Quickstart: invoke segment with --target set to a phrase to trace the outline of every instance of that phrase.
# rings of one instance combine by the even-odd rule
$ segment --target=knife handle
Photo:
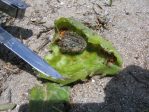
[[[4,12],[13,17],[21,19],[23,18],[27,7],[29,6],[24,2],[20,0],[0,0],[0,10]]]

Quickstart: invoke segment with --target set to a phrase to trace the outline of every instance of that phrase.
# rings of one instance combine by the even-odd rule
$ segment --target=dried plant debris
[[[62,75],[63,75],[64,79],[62,80],[56,80],[50,77],[46,77],[45,75],[41,74],[38,75],[42,78],[43,78],[59,83],[63,85],[68,84],[74,82],[78,80],[84,80],[86,77],[91,76],[96,74],[113,75],[119,72],[121,68],[122,62],[121,56],[119,54],[113,46],[112,43],[106,40],[90,29],[79,22],[71,18],[65,18],[63,17],[55,21],[55,34],[51,44],[50,47],[51,51],[52,49],[52,53],[50,53],[45,56],[45,60]]]
[[[0,111],[6,111],[14,109],[16,106],[17,105],[12,103],[9,103],[5,104],[0,104]]]

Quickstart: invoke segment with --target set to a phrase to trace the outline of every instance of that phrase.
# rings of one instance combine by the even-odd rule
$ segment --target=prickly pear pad
[[[41,86],[36,86],[30,90],[29,99],[30,99],[29,108],[29,112],[66,112],[65,109],[66,111],[65,105],[67,102],[68,104],[70,100],[69,87],[63,87],[57,84],[53,83],[46,83]],[[61,111],[58,111],[59,110]]]
[[[113,46],[112,43],[106,40],[90,29],[81,23],[71,18],[65,18],[63,17],[55,21],[55,34],[51,45],[50,46],[51,51],[52,49],[52,53],[50,53],[45,56],[45,60],[54,68],[65,78],[61,80],[52,79],[51,77],[47,77],[41,74],[40,73],[40,77],[59,83],[63,85],[71,83],[78,80],[84,80],[87,76],[91,76],[96,74],[113,75],[117,74],[120,70],[121,69],[122,61],[121,57],[117,51]],[[87,46],[85,50],[81,53],[77,54],[66,54],[61,52],[59,47],[57,43],[61,36],[59,36],[65,32],[66,31],[75,32],[86,40]]]

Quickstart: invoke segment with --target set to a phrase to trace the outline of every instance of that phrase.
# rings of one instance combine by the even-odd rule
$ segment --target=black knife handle
[[[4,12],[13,17],[21,19],[23,18],[27,7],[29,6],[24,2],[20,0],[0,0],[0,10]]]

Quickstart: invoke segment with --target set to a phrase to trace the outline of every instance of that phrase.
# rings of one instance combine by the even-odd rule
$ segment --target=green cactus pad
[[[30,93],[29,112],[66,112],[66,105],[69,101],[69,87],[62,87],[59,85],[52,83],[54,84],[50,83],[48,83],[41,86],[37,86],[31,89]]]
[[[46,77],[45,75],[41,74],[39,76],[46,79],[59,83],[63,85],[71,83],[78,80],[84,80],[87,76],[91,76],[96,74],[113,75],[117,74],[120,70],[121,69],[122,61],[121,57],[115,48],[114,48],[112,43],[103,38],[83,24],[71,18],[65,18],[63,17],[55,21],[55,34],[51,45],[50,46],[51,51],[52,49],[52,53],[50,53],[45,56],[45,60],[54,68],[65,78],[61,80],[57,80],[50,77]],[[75,54],[66,54],[61,52],[57,42],[60,38],[61,32],[66,32],[64,31],[70,32],[74,32],[78,34],[78,35],[82,37],[86,40],[87,46],[85,50],[81,53]]]

